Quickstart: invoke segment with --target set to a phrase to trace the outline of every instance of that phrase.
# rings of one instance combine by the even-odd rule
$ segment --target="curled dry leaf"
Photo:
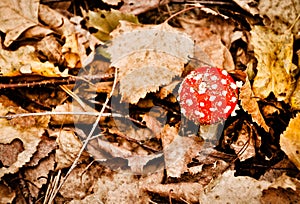
[[[252,91],[250,81],[247,79],[243,86],[240,88],[239,99],[241,100],[241,104],[242,108],[250,114],[252,118],[253,122],[255,122],[260,126],[267,132],[268,132],[270,127],[267,125],[260,111],[257,101],[254,97],[254,95]]]
[[[7,119],[2,118],[0,121],[0,130],[1,128],[0,137],[0,144],[4,144],[8,145],[12,143],[16,140],[21,141],[22,145],[21,151],[19,152],[15,161],[6,166],[0,167],[0,179],[6,174],[15,173],[23,166],[28,162],[29,162],[32,156],[36,151],[37,147],[41,140],[41,137],[44,131],[44,126],[37,123],[33,123],[33,125],[24,127],[24,126],[16,124],[17,125],[11,125]],[[3,106],[0,102],[0,115],[3,116],[7,114],[11,108]],[[25,118],[23,118],[23,124],[25,120],[28,120]]]
[[[277,35],[270,30],[264,27],[256,26],[252,29],[251,34],[252,38],[251,42],[254,47],[254,54],[258,61],[257,68],[257,74],[254,79],[253,86],[253,91],[256,96],[264,99],[268,97],[271,92],[273,92],[275,96],[279,101],[283,101],[288,102],[289,98],[291,95],[295,87],[295,80],[294,75],[300,70],[292,63],[293,53],[293,35],[288,33]]]
[[[300,171],[300,129],[299,125],[300,121],[300,114],[298,113],[295,118],[291,119],[287,128],[280,137],[280,145],[282,150],[286,153],[288,157],[296,166]]]
[[[110,34],[113,36],[112,44],[108,49],[108,51],[111,55],[112,62],[111,66],[119,68],[120,92],[122,96],[122,100],[131,103],[137,103],[140,98],[144,98],[147,93],[158,91],[160,86],[169,84],[175,76],[180,76],[184,68],[184,64],[188,62],[189,58],[193,56],[193,41],[184,33],[178,31],[167,24],[153,25],[138,25],[122,21],[121,22],[121,26]]]
[[[31,27],[38,25],[38,17],[39,1],[33,0],[27,1],[29,0],[2,0],[0,3],[0,30],[6,34],[4,43],[7,47],[22,34],[26,30]]]

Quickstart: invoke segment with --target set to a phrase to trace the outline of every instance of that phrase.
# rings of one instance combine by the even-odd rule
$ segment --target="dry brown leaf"
[[[29,190],[32,197],[37,198],[42,187],[45,183],[46,185],[49,172],[54,170],[55,160],[54,161],[54,156],[53,154],[51,155],[45,159],[41,160],[38,165],[33,168],[26,168],[25,173],[24,171],[24,176],[27,181],[31,181],[29,182]]]
[[[62,187],[59,192],[64,198],[69,199],[82,199],[87,196],[89,195],[95,190],[97,183],[96,183],[99,176],[102,171],[103,170],[94,165],[89,166],[86,164],[81,164],[76,167],[70,174],[68,178]]]
[[[213,188],[204,190],[199,198],[201,203],[241,203],[247,203],[260,204],[260,198],[262,195],[262,191],[270,186],[270,183],[266,181],[259,181],[253,178],[245,176],[241,177],[234,177],[234,171],[229,170],[223,173],[221,177],[214,181],[215,186],[214,184]]]
[[[12,163],[10,163],[6,166],[0,168],[0,179],[6,174],[11,173],[15,173],[23,166],[28,162],[29,162],[32,155],[36,152],[38,144],[40,143],[41,137],[44,131],[44,125],[39,123],[35,122],[31,125],[26,126],[18,125],[19,122],[25,124],[26,118],[21,119],[24,121],[14,121],[17,122],[14,126],[6,119],[2,118],[0,121],[0,130],[1,128],[0,137],[0,144],[11,144],[14,140],[18,140],[22,142],[22,151],[17,156],[16,160]],[[6,115],[10,111],[11,107],[6,107],[0,102],[0,115],[2,116]]]
[[[251,34],[252,38],[251,41],[254,47],[254,52],[255,56],[258,61],[257,68],[257,74],[254,79],[253,86],[253,91],[256,96],[264,99],[268,97],[271,92],[273,92],[275,96],[279,101],[283,101],[288,102],[289,98],[291,95],[295,87],[295,80],[294,76],[297,72],[297,68],[299,70],[292,62],[293,54],[293,35],[288,33],[277,35],[273,32],[265,27],[260,26],[256,26],[252,29]]]
[[[202,191],[203,191],[203,187],[201,184],[197,183],[179,182],[181,183],[171,184],[152,184],[143,186],[143,190],[144,189],[150,192],[159,194],[160,196],[169,197],[173,198],[177,200],[183,200],[187,202],[185,203],[199,203],[199,196]]]
[[[39,24],[38,17],[39,1],[33,0],[27,1],[29,0],[2,0],[0,3],[0,30],[6,34],[4,43],[7,47],[22,34],[26,30],[31,27],[35,26]]]
[[[8,186],[1,182],[0,185],[0,203],[13,203],[13,199],[14,200],[16,195],[15,191],[14,191]]]
[[[255,122],[260,126],[267,132],[269,132],[269,128],[270,128],[266,123],[260,111],[257,101],[254,97],[254,95],[252,91],[250,81],[247,79],[243,86],[240,88],[239,99],[241,100],[241,104],[242,108],[250,114],[252,118],[253,122]]]
[[[262,1],[259,1],[258,6],[260,16],[267,16],[271,22],[270,27],[275,31],[279,33],[283,33],[289,29],[291,25],[292,26],[296,19],[299,14],[300,8],[300,1],[296,1],[292,0],[288,1],[272,0],[266,0]],[[298,33],[300,29],[300,23],[299,18],[292,30],[294,34]]]
[[[294,110],[300,110],[300,78],[298,78],[296,83],[296,87],[291,96],[290,99],[289,103]]]
[[[165,166],[167,172],[167,176],[172,177],[180,177],[183,173],[187,171],[187,164],[191,162],[194,157],[199,153],[204,143],[197,137],[182,137],[178,135],[178,129],[174,127],[170,127],[170,126],[166,124],[161,134],[161,136],[163,147]]]
[[[185,32],[190,35],[195,41],[196,47],[194,56],[199,62],[199,66],[207,66],[207,64],[218,67],[223,68],[227,70],[233,70],[235,67],[233,59],[229,50],[232,40],[232,38],[236,38],[233,31],[234,27],[230,21],[217,16],[211,16],[211,19],[207,18],[199,20],[192,20],[185,18],[180,18],[180,22],[183,27]],[[212,18],[215,21],[212,23]]]
[[[121,0],[101,0],[105,3],[113,6],[116,6],[123,1]]]
[[[123,0],[124,3],[120,9],[120,11],[124,12],[125,13],[129,13],[137,15],[143,13],[147,11],[158,7],[158,6],[167,4],[170,1],[168,0],[146,0],[142,1],[136,0]]]
[[[252,6],[257,4],[256,3],[254,0],[234,0],[235,4],[236,3],[242,8],[253,15],[253,16],[259,13],[258,9],[259,8]]]
[[[173,77],[181,75],[184,68],[184,64],[188,62],[189,57],[193,56],[193,41],[184,33],[178,31],[167,24],[153,25],[138,25],[122,21],[121,22],[121,26],[110,34],[113,36],[112,44],[108,49],[108,51],[111,55],[112,62],[111,66],[119,68],[120,91],[122,95],[122,100],[131,103],[137,103],[140,98],[144,98],[147,93],[157,91],[160,86],[169,84],[172,80]]]
[[[71,130],[67,130],[63,129],[56,133],[52,133],[57,135],[57,139],[58,149],[56,150],[55,159],[57,163],[56,170],[65,168],[70,167],[77,156],[82,146],[82,142],[76,137],[74,132]],[[85,159],[89,156],[86,154],[82,154],[81,159]]]
[[[43,53],[43,55],[47,57],[48,61],[52,63],[57,63],[61,65],[63,64],[64,60],[61,50],[61,46],[60,44],[53,35],[51,35],[44,37],[42,40],[37,43],[37,48],[36,48],[38,52]]]
[[[299,127],[300,119],[300,114],[298,113],[295,118],[291,119],[288,126],[281,136],[280,137],[280,143],[281,149],[285,152],[288,157],[296,166],[300,171],[300,125]]]
[[[66,76],[66,74],[59,71],[59,68],[48,62],[44,62],[42,63],[38,58],[35,51],[35,47],[31,46],[28,45],[26,46],[21,47],[15,51],[9,51],[2,49],[0,49],[0,57],[1,55],[0,62],[0,74],[3,76],[17,76],[23,74],[34,74],[48,77],[65,76]]]

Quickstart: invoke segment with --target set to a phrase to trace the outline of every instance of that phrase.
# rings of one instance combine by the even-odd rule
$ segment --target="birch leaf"
[[[184,68],[184,64],[188,62],[189,58],[193,56],[193,41],[184,33],[178,31],[167,24],[153,25],[138,25],[122,21],[121,22],[121,26],[110,34],[113,38],[112,45],[108,48],[108,52],[111,54],[112,66],[119,69],[120,92],[122,96],[122,100],[131,103],[137,103],[140,98],[144,98],[147,93],[157,91],[160,86],[169,84],[172,80],[173,77],[181,75]]]
[[[255,26],[251,31],[252,39],[252,43],[254,47],[255,58],[256,57],[258,61],[257,68],[257,74],[255,78],[254,77],[253,90],[256,96],[262,98],[267,98],[272,91],[275,96],[279,101],[283,101],[288,102],[289,98],[293,91],[295,82],[294,76],[298,71],[296,66],[292,63],[293,51],[293,35],[288,33],[277,35],[270,30],[264,27],[259,26]]]
[[[291,119],[287,128],[280,137],[280,145],[282,150],[286,153],[288,157],[296,166],[300,171],[300,129],[299,125],[300,121],[300,114],[298,113],[295,118]]]

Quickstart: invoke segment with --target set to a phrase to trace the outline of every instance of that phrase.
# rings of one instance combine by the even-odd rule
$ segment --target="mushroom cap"
[[[237,104],[238,100],[238,90],[235,82],[232,78],[227,71],[219,68],[211,67],[201,67],[194,70],[189,74],[185,78],[181,84],[179,90],[179,102],[181,107],[181,111],[185,117],[193,121],[202,125],[206,125],[216,123],[221,121],[227,119],[232,112],[235,108]]]

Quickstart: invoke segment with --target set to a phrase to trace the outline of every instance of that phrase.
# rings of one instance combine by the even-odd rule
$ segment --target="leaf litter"
[[[276,20],[260,6],[250,2],[236,1],[244,10],[227,10],[222,3],[214,2],[218,7],[198,5],[190,11],[173,2],[163,1],[160,8],[138,16],[128,13],[140,13],[158,6],[158,1],[148,1],[142,6],[137,1],[125,1],[120,10],[82,9],[82,13],[71,18],[69,14],[59,11],[55,5],[39,4],[31,2],[26,6],[22,0],[17,2],[20,7],[20,14],[7,17],[15,17],[18,22],[23,22],[22,15],[26,15],[30,20],[19,27],[13,27],[13,33],[6,29],[14,24],[4,23],[0,28],[3,33],[5,48],[1,47],[3,59],[0,72],[2,87],[14,83],[14,89],[7,89],[1,93],[8,96],[1,99],[1,122],[2,126],[0,167],[1,177],[0,197],[3,202],[15,201],[32,203],[43,200],[47,202],[95,203],[161,203],[182,202],[186,203],[239,202],[268,203],[273,197],[290,202],[299,200],[299,172],[297,128],[298,116],[298,69],[294,52],[298,34],[294,32],[299,22],[291,23],[293,19],[288,20],[291,29],[283,33],[276,32]],[[182,116],[176,98],[180,79],[199,66],[216,66],[226,69],[234,79],[243,80],[239,101],[242,107],[224,123],[211,128],[199,127],[190,132],[192,123]],[[90,130],[99,109],[104,105],[106,109],[99,121],[99,134],[93,136],[83,154],[79,157],[83,142],[88,138],[85,132],[71,127],[73,123],[80,122]],[[92,61],[99,63],[80,73],[87,77],[81,78],[72,92],[73,84],[57,86],[55,78],[75,75]],[[28,83],[29,88],[24,88],[27,82],[37,76],[54,78],[54,83],[43,85],[52,90],[50,94],[43,94],[43,87],[37,90],[36,83]],[[107,74],[116,67],[119,90],[113,93],[111,103],[104,103],[107,96],[112,94],[114,76],[95,78],[100,73]],[[97,60],[103,47],[108,46],[111,64]],[[74,112],[67,94],[76,99],[82,108]],[[151,15],[152,11],[157,14],[155,23],[149,18],[150,25],[144,24],[144,15]],[[263,14],[270,15],[273,27],[254,25],[266,23]],[[84,117],[75,116],[76,112],[94,114]],[[179,9],[180,17],[168,18]],[[106,5],[115,5],[120,1],[105,1]],[[50,110],[67,114],[59,114],[50,117]],[[92,14],[100,23],[89,21]],[[41,113],[37,115],[25,115],[28,111]],[[46,98],[59,98],[54,102],[47,102]],[[32,8],[31,14],[26,14],[26,8]],[[68,94],[58,93],[59,88]],[[31,38],[37,39],[33,42],[27,44]],[[18,88],[19,79],[24,84]],[[126,111],[117,109],[124,105]],[[132,23],[118,20],[130,20],[137,24]],[[31,89],[41,94],[32,94]],[[183,29],[175,29],[173,25],[178,26]],[[99,44],[102,49],[95,49]],[[11,9],[9,5],[4,11]],[[72,4],[73,8],[79,5]]]

